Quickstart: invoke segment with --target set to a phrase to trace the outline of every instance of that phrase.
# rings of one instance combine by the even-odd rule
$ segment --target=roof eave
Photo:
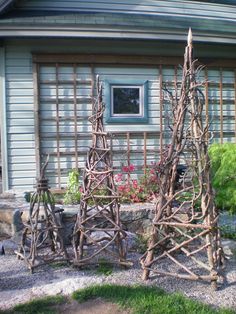
[[[69,27],[62,29],[55,27],[50,27],[38,28],[34,26],[30,29],[26,27],[17,27],[11,26],[6,27],[0,26],[0,37],[3,38],[62,38],[90,38],[117,39],[150,40],[159,40],[181,42],[186,40],[186,31],[180,31],[176,30],[170,33],[165,30],[157,30],[159,31],[149,30],[143,31],[136,29],[120,29],[97,27],[96,28],[80,27],[72,28],[74,27]],[[205,43],[236,44],[236,39],[235,34],[229,34],[226,37],[225,34],[212,34],[201,32],[195,32],[195,42]]]
[[[1,15],[7,12],[12,9],[18,0],[2,0],[0,3],[0,15]]]

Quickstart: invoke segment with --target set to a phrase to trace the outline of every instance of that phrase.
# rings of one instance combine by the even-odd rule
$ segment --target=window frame
[[[106,123],[135,123],[137,124],[142,123],[148,123],[148,80],[141,80],[129,79],[131,80],[123,79],[117,80],[105,80],[105,90],[104,95],[105,93],[106,113]],[[114,107],[113,92],[114,88],[139,88],[140,92],[140,114],[114,114]]]

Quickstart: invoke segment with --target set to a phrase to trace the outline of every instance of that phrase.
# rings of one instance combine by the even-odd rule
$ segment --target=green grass
[[[97,270],[96,269],[96,274],[101,275],[103,275],[108,276],[112,274],[113,270],[113,265],[108,263],[105,258],[104,260],[103,258],[99,260],[99,264]]]
[[[201,303],[187,298],[178,293],[169,294],[158,288],[141,286],[124,286],[107,284],[105,285],[97,285],[82,289],[77,291],[72,294],[72,298],[80,303],[99,297],[103,299],[117,304],[122,308],[130,309],[133,314],[236,314],[236,311],[228,309],[222,309],[216,310],[207,305]],[[55,306],[68,302],[68,299],[62,296],[50,296],[44,298],[31,301],[27,303],[15,306],[12,310],[4,311],[0,311],[1,314],[15,314],[19,313],[24,314],[50,314],[57,313]]]
[[[124,308],[130,308],[134,314],[206,314],[235,314],[235,311],[228,309],[224,309],[216,310],[207,305],[201,303],[187,298],[177,293],[169,294],[160,289],[152,287],[136,286],[131,287],[127,286],[111,285],[108,284],[100,286],[98,285],[79,290],[73,293],[72,298],[79,302],[83,302],[93,298],[100,297],[117,304]]]
[[[66,302],[66,298],[63,296],[58,296],[60,295],[56,296],[48,296],[44,298],[40,299],[38,299],[22,304],[20,304],[16,306],[11,310],[3,311],[0,310],[0,314],[36,314],[52,314],[57,313],[55,309],[53,309],[53,306],[62,304]]]

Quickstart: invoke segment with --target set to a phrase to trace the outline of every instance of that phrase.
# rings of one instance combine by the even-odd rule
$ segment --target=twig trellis
[[[122,230],[120,221],[119,210],[120,206],[119,201],[119,197],[114,184],[113,172],[110,148],[108,147],[107,138],[107,134],[104,130],[103,121],[103,115],[105,108],[102,98],[102,86],[99,82],[99,78],[97,76],[97,96],[93,106],[93,115],[88,119],[92,124],[92,145],[89,150],[85,167],[83,179],[83,188],[82,197],[73,235],[73,247],[75,256],[74,265],[83,266],[99,263],[99,259],[106,259],[107,262],[128,265],[126,258],[126,247],[125,243],[126,233]]]
[[[55,201],[53,196],[49,190],[48,181],[45,176],[45,171],[49,161],[49,155],[41,170],[40,177],[37,181],[36,192],[31,196],[29,212],[29,219],[24,225],[21,242],[19,250],[16,254],[25,261],[32,273],[34,268],[46,264],[64,261],[69,262],[69,258],[64,244],[63,229],[61,223],[60,214],[61,210],[55,208]]]
[[[208,125],[203,123],[203,113],[204,97],[200,88],[204,83],[199,84],[195,81],[200,68],[196,68],[196,60],[193,60],[192,34],[190,29],[188,39],[188,44],[185,51],[182,79],[180,90],[175,85],[175,93],[166,90],[170,100],[172,122],[170,127],[171,131],[170,143],[162,159],[160,171],[158,175],[160,191],[156,206],[155,217],[153,221],[153,229],[147,250],[141,258],[141,262],[143,269],[143,280],[148,279],[150,274],[168,275],[191,280],[210,280],[214,289],[216,288],[223,260],[218,223],[218,213],[214,204],[214,196],[211,184],[210,173],[210,162],[207,150],[209,133]],[[187,165],[187,169],[182,178],[181,188],[176,186],[177,167],[183,159]],[[161,263],[167,259],[170,263]]]

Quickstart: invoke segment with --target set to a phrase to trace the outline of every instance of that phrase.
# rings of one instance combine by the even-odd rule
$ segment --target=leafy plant
[[[222,237],[230,239],[232,239],[236,240],[236,225],[234,228],[230,225],[225,225],[220,228],[221,229],[221,233]]]
[[[107,276],[108,276],[112,273],[113,269],[113,266],[109,263],[108,262],[106,259],[102,258],[99,260],[99,264],[96,272],[97,274],[101,274]]]
[[[155,197],[155,195],[158,191],[158,183],[157,178],[154,167],[146,169],[146,175],[141,177],[138,179],[132,179],[131,176],[135,170],[135,166],[131,164],[131,165],[122,167],[122,172],[115,175],[115,180],[117,187],[117,189],[121,198],[121,202],[126,203],[132,203],[150,201]]]
[[[212,180],[213,186],[216,192],[216,196],[215,199],[217,207],[219,208],[228,210],[233,213],[236,213],[236,161],[236,144],[230,143],[224,144],[213,144],[209,150],[209,154],[211,159],[212,175]]]
[[[79,181],[79,171],[75,169],[74,169],[70,171],[68,175],[68,179],[67,190],[64,197],[64,204],[77,204],[80,202],[81,196]]]

